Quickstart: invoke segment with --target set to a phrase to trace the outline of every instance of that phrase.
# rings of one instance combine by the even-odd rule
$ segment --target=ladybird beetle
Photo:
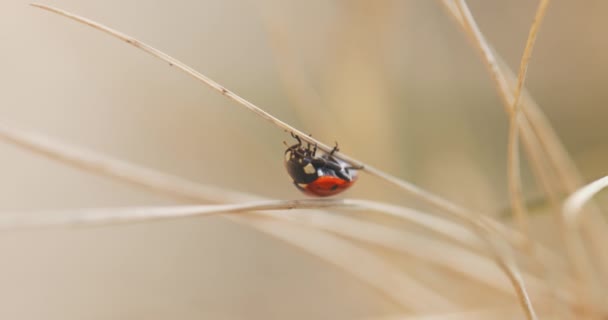
[[[355,170],[360,169],[351,166],[332,155],[339,150],[337,144],[330,153],[317,156],[317,146],[309,143],[304,147],[299,136],[292,134],[292,138],[293,136],[298,142],[286,149],[284,163],[288,173],[291,177],[295,186],[301,191],[307,195],[325,197],[337,194],[349,188],[357,180],[357,174]]]

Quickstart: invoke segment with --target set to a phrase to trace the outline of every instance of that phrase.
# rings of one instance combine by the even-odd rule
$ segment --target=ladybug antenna
[[[312,144],[309,142],[307,142],[307,146],[306,150],[313,158],[316,154],[317,150],[317,145],[316,143]],[[310,133],[309,136],[311,136]]]

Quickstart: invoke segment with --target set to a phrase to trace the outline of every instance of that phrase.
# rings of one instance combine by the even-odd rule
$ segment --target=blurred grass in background
[[[506,173],[507,118],[484,66],[462,32],[436,1],[402,1],[87,1],[61,0],[48,3],[89,17],[144,41],[180,59],[283,120],[329,143],[337,140],[345,152],[472,209],[499,214],[508,208]],[[340,271],[264,235],[217,218],[196,219],[73,230],[41,230],[1,234],[0,317],[8,319],[205,318],[222,319],[357,319],[400,312],[399,308]],[[282,165],[283,142],[291,138],[212,91],[162,63],[107,36],[33,8],[21,0],[0,3],[0,37],[3,43],[0,106],[2,121],[196,181],[278,199],[302,197],[290,181]],[[608,144],[606,140],[608,53],[605,13],[608,5],[601,1],[576,2],[553,1],[533,55],[526,85],[551,121],[588,181],[608,172]],[[171,199],[160,197],[98,177],[92,176],[7,146],[1,146],[1,210],[71,208],[173,203]],[[514,70],[518,65],[536,3],[528,1],[477,1],[468,1],[484,34]],[[480,296],[478,286],[429,270],[425,264],[408,258],[390,256],[408,272],[433,286],[449,278],[452,285],[443,287],[447,295],[459,296],[463,307],[500,306],[505,297],[497,294]],[[401,192],[365,175],[346,196],[408,204]],[[524,167],[525,194],[538,208],[536,233],[551,240],[536,187]]]

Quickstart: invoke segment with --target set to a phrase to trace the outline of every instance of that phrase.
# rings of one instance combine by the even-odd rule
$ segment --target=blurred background
[[[204,1],[60,0],[45,3],[88,17],[133,36],[177,58],[279,118],[329,144],[339,141],[342,151],[464,206],[497,215],[508,209],[506,181],[507,117],[484,65],[457,25],[437,1],[348,1],[208,0]],[[5,232],[0,235],[0,319],[208,318],[219,319],[360,319],[400,312],[400,308],[328,264],[251,229],[216,217],[104,227]],[[171,67],[103,33],[27,5],[27,1],[1,1],[0,6],[0,93],[0,111],[2,122],[198,182],[275,199],[302,198],[282,167],[283,141],[291,142],[289,135]],[[605,120],[608,116],[608,50],[606,2],[597,0],[584,2],[552,1],[529,68],[527,87],[551,121],[588,182],[608,173],[608,146]],[[61,165],[5,144],[0,144],[0,211],[175,204],[173,200]],[[483,32],[512,68],[516,70],[536,7],[536,1],[474,1],[468,2]],[[401,192],[365,174],[345,196],[409,204]],[[542,202],[528,171],[524,170],[526,197]],[[408,268],[422,268],[409,260]]]

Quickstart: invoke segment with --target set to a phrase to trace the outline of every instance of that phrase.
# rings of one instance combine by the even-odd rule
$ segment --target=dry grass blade
[[[525,88],[522,86],[521,95],[522,107],[519,122],[520,134],[528,155],[537,180],[547,196],[552,207],[556,213],[561,210],[560,197],[564,191],[571,193],[576,191],[582,184],[581,179],[574,163],[569,156],[549,122]],[[488,68],[496,84],[498,93],[502,99],[508,114],[513,112],[512,107],[514,98],[512,88],[516,83],[515,76],[503,59],[498,56],[487,42],[477,27],[471,15],[463,15],[454,0],[441,0],[444,6],[471,38],[480,51],[484,61]],[[594,212],[588,216],[592,221],[585,227],[589,230],[587,237],[592,248],[597,253],[592,256],[605,272],[608,268],[608,256],[603,253],[608,227],[605,222],[599,215],[599,210],[595,207],[590,205],[588,209]],[[550,168],[554,169],[557,174],[557,180]],[[608,279],[602,278],[601,280],[607,283]],[[465,7],[465,11],[469,10]]]
[[[303,224],[308,227],[312,227],[327,231],[359,241],[375,244],[440,266],[463,275],[469,279],[497,289],[507,294],[511,294],[509,286],[505,284],[492,261],[486,256],[478,255],[484,249],[478,239],[468,230],[459,226],[411,209],[368,200],[350,199],[309,199],[307,200],[263,200],[234,204],[155,207],[107,208],[86,209],[52,212],[41,212],[0,215],[0,229],[9,230],[37,227],[72,227],[105,225],[119,223],[133,223],[164,219],[175,219],[188,217],[235,213],[241,213],[247,211],[333,208],[366,209],[392,215],[428,229],[452,242],[456,241],[474,249],[478,253],[472,253],[452,245],[428,238],[424,238],[389,228],[339,216],[329,217],[327,213],[307,212],[303,214],[296,213],[291,215],[281,211],[280,216],[267,212],[258,212],[264,216]]]
[[[507,276],[516,292],[523,310],[528,320],[534,320],[538,319],[535,309],[531,301],[523,278],[514,260],[504,253],[502,257],[497,257],[496,261]]]
[[[424,310],[431,305],[444,310],[450,310],[451,303],[409,277],[374,254],[359,248],[336,236],[320,233],[318,227],[314,228],[298,226],[289,221],[276,221],[288,219],[281,213],[259,215],[258,213],[228,216],[233,221],[247,225],[296,247],[300,248],[323,260],[339,267],[391,300],[408,310]],[[0,140],[44,156],[56,161],[99,175],[105,176],[181,200],[201,202],[231,202],[250,201],[259,199],[250,195],[195,183],[176,177],[114,159],[52,140],[45,136],[19,130],[0,124]],[[419,289],[418,297],[428,302],[420,305],[402,290]],[[360,269],[351,262],[369,258],[364,269]],[[324,225],[337,224],[327,216],[324,220]],[[332,248],[340,248],[335,253]],[[378,277],[379,273],[388,277]],[[349,234],[355,238],[357,234]],[[310,232],[308,237],[303,235]],[[333,229],[338,229],[337,225]]]
[[[55,141],[44,135],[18,129],[8,125],[0,123],[0,140],[4,141],[16,146],[48,157],[56,161],[91,172],[127,182],[149,190],[191,201],[208,201],[212,198],[216,201],[225,202],[236,199],[240,201],[253,199],[244,194],[201,185],[176,177],[114,159],[100,154]]]
[[[531,161],[533,172],[547,196],[552,207],[557,215],[561,210],[560,197],[563,192],[574,192],[581,184],[581,180],[574,164],[565,150],[559,139],[540,109],[522,85],[521,94],[522,106],[519,119],[520,133]],[[509,114],[513,112],[512,107],[514,100],[512,88],[516,83],[514,74],[500,57],[494,52],[477,27],[464,2],[456,2],[452,0],[441,1],[448,10],[458,21],[482,53],[483,58],[496,84],[501,97]],[[589,221],[585,224],[586,232],[582,235],[587,238],[590,249],[595,253],[589,256],[602,271],[598,273],[598,280],[606,285],[608,279],[604,276],[608,268],[608,257],[605,253],[606,234],[608,234],[608,226],[596,207],[589,205]],[[566,229],[559,233],[565,242],[567,241]]]
[[[60,225],[71,226],[140,222],[149,220],[182,218],[196,216],[203,216],[251,211],[306,209],[339,208],[362,209],[371,210],[394,216],[412,224],[420,226],[440,236],[447,237],[451,242],[456,241],[466,244],[470,247],[481,249],[481,244],[474,234],[465,228],[455,224],[412,209],[374,201],[354,199],[303,199],[299,200],[261,200],[232,204],[181,206],[153,207],[105,208],[83,209],[72,211],[44,212],[40,213],[6,214],[0,215],[0,229],[14,229],[26,227],[39,227]],[[285,215],[278,219],[303,223],[304,222],[308,225],[322,226],[309,219],[303,219],[296,215]]]
[[[502,275],[494,260],[490,257],[464,249],[452,243],[418,235],[405,231],[395,232],[390,229],[380,226],[371,229],[369,225],[358,226],[356,220],[344,225],[345,229],[362,230],[354,240],[378,245],[394,251],[441,268],[448,271],[452,274],[460,276],[468,281],[472,281],[506,295],[517,296],[507,278]],[[549,297],[552,293],[541,280],[544,275],[534,276],[526,273],[526,279],[531,292],[538,296]],[[556,294],[562,303],[570,304],[573,300],[567,291],[561,291]],[[511,270],[512,274],[518,272]],[[332,231],[331,229],[323,228],[327,230]]]
[[[519,130],[528,156],[536,179],[546,195],[553,209],[557,212],[560,206],[559,201],[559,183],[563,184],[561,189],[566,189],[569,183],[574,180],[577,175],[566,152],[561,147],[559,140],[537,106],[532,101],[529,95],[522,87],[522,97],[524,97],[525,107],[518,118]],[[512,88],[515,84],[515,77],[504,62],[494,51],[488,43],[476,24],[470,11],[463,1],[443,0],[442,2],[449,12],[459,23],[477,47],[492,77],[496,84],[497,90],[509,115],[514,113],[513,108],[514,98]],[[560,181],[556,180],[552,171],[546,164],[551,163],[554,169],[563,173]],[[523,204],[518,208],[512,209],[522,211]],[[529,114],[534,114],[533,121],[531,120]]]
[[[314,229],[308,229],[298,228],[295,224],[273,219],[256,219],[248,222],[259,229],[280,239],[290,239],[290,243],[303,249],[336,265],[354,275],[372,288],[390,301],[394,301],[401,306],[416,313],[436,312],[436,310],[450,311],[455,310],[457,306],[437,292],[430,289],[415,279],[405,274],[390,263],[381,259],[370,251],[354,247],[348,240],[342,240],[324,232]]]
[[[595,195],[608,186],[608,175],[590,183],[581,188],[568,197],[564,203],[562,212],[567,228],[568,228],[566,246],[569,259],[573,265],[576,276],[579,284],[578,291],[579,300],[584,301],[595,301],[595,305],[606,305],[606,300],[603,288],[596,283],[594,275],[595,271],[591,265],[592,260],[586,250],[583,226],[581,223],[583,208]],[[593,310],[582,310],[583,314],[590,314]]]
[[[496,252],[496,261],[501,268],[509,278],[518,295],[522,308],[529,320],[536,319],[536,315],[531,303],[522,278],[514,261],[507,252],[508,248],[501,250],[499,249],[500,243],[495,241],[489,234],[488,237],[489,246],[494,248],[493,252]],[[468,32],[474,38],[487,63],[493,70],[497,69],[497,64],[491,49],[485,40],[474,19],[465,1],[463,0],[456,0],[451,4],[455,4],[464,27]],[[445,4],[450,1],[444,1]]]
[[[0,215],[0,230],[14,231],[24,228],[71,227],[88,227],[121,223],[147,222],[156,220],[240,213],[265,210],[259,213],[271,218],[275,217],[267,211],[273,210],[336,208],[363,209],[373,208],[381,212],[387,209],[397,211],[389,205],[362,200],[340,199],[311,199],[307,200],[265,200],[234,204],[148,207],[102,208],[21,213],[4,213]],[[396,232],[389,228],[378,226],[375,230],[369,223],[350,221],[342,219],[340,224],[317,224],[305,223],[306,226],[328,231],[344,236],[350,236],[356,241],[372,243],[438,266],[456,273],[468,279],[490,287],[508,295],[514,294],[491,259],[447,243],[402,231]],[[546,294],[546,289],[541,288],[537,279],[533,290],[539,294]],[[311,212],[305,214],[295,213],[292,217],[308,216]],[[355,234],[341,232],[343,229],[354,230]],[[408,209],[401,208],[400,212]]]
[[[176,219],[190,217],[199,217],[222,214],[231,214],[265,210],[316,209],[332,207],[339,208],[362,209],[372,207],[383,212],[386,205],[392,212],[397,210],[387,205],[361,200],[321,199],[309,200],[264,200],[237,204],[145,207],[103,208],[19,213],[4,213],[0,215],[0,230],[12,231],[28,228],[69,227],[88,227],[121,223],[131,223],[146,222],[164,219]],[[305,223],[305,225],[344,235],[340,230],[347,228],[351,230],[368,230],[363,233],[359,232],[345,234],[352,236],[353,240],[377,244],[418,259],[436,264],[508,294],[512,293],[501,277],[491,260],[452,245],[444,244],[436,240],[428,239],[401,231],[391,237],[392,229],[380,227],[370,230],[369,224],[360,221],[357,226],[352,223],[328,224],[317,224]],[[295,222],[307,221],[296,217],[304,215],[296,213],[291,216]],[[273,215],[259,212],[271,218]],[[360,200],[362,205],[357,205]],[[370,231],[376,231],[371,235]]]
[[[241,201],[250,201],[258,198],[238,192],[193,183],[189,181],[104,156],[100,154],[78,148],[53,140],[46,136],[13,128],[7,125],[0,124],[0,139],[25,149],[47,156],[54,160],[98,174],[121,180],[154,191],[192,201],[218,201],[222,202]],[[364,200],[344,200],[352,202],[351,204],[391,214],[431,230],[437,234],[449,237],[453,241],[465,243],[473,247],[479,242],[464,228],[431,215],[400,207]]]
[[[40,212],[13,214],[0,214],[0,229],[9,230],[34,227],[67,226],[91,226],[121,223],[132,223],[164,219],[174,219],[198,216],[208,216],[212,215],[241,213],[250,211],[304,209],[316,209],[341,206],[347,205],[342,200],[324,200],[314,199],[310,200],[266,200],[234,204],[154,207],[101,208],[85,209],[51,212]]]
[[[521,177],[519,157],[519,141],[520,105],[520,99],[535,41],[537,37],[538,31],[544,17],[550,1],[548,0],[541,0],[538,7],[534,20],[530,29],[528,37],[521,61],[518,75],[517,84],[515,89],[509,126],[507,159],[508,167],[507,172],[511,205],[515,214],[516,220],[521,231],[529,236],[528,213],[524,203],[521,181]]]
[[[174,58],[160,51],[129,36],[93,21],[65,11],[63,10],[40,4],[32,4],[33,6],[56,13],[104,32],[124,41],[166,62],[200,81],[229,98],[282,129],[297,134],[304,140],[318,145],[319,148],[325,151],[331,151],[332,148],[309,136],[273,116],[203,75]],[[362,170],[385,181],[397,186],[424,203],[475,225],[480,225],[478,216],[455,204],[385,172],[345,155],[341,153],[335,153],[337,157],[356,166],[362,167]],[[501,230],[496,230],[493,224],[487,225],[482,221],[483,228],[488,228],[495,232],[502,233]],[[518,242],[516,240],[510,239],[510,241]]]
[[[465,1],[443,0],[442,2],[452,16],[456,19],[478,49],[495,82],[508,114],[512,114],[513,92],[512,92],[509,79],[505,75],[504,67],[506,67],[496,55],[493,50],[487,42],[476,23]],[[552,186],[556,185],[551,179],[551,174],[544,164],[547,162],[546,157],[542,152],[541,143],[536,137],[525,117],[520,126],[522,137],[535,175],[540,184],[548,196],[552,205],[557,209],[558,203],[558,198]],[[529,249],[529,237],[524,243],[524,248]]]
[[[260,200],[260,198],[252,195],[191,182],[186,180],[112,158],[60,142],[43,135],[17,129],[0,123],[0,140],[11,143],[16,146],[48,157],[56,161],[99,175],[105,176],[135,185],[152,191],[190,201],[236,202]],[[428,214],[410,209],[366,200],[347,200],[341,200],[349,206],[356,206],[393,215],[414,224],[418,225],[452,241],[464,244],[472,248],[480,248],[481,244],[477,238],[467,229],[456,224]],[[315,220],[312,215],[290,218],[318,226],[335,221],[336,225],[340,225],[339,216],[328,217],[324,214]],[[289,216],[281,216],[283,220]],[[334,200],[333,206],[338,205]],[[344,231],[349,232],[347,227]]]
[[[329,152],[334,148],[313,138],[307,134],[301,131],[273,116],[259,107],[248,101],[209,78],[180,61],[157,49],[130,36],[91,20],[71,13],[64,10],[41,4],[33,3],[32,6],[39,8],[58,14],[106,33],[123,41],[163,61],[189,75],[218,92],[224,96],[234,101],[264,119],[287,132],[291,132],[299,136],[303,140],[317,145],[319,149]],[[348,162],[354,166],[363,167],[367,167],[363,163],[339,152],[335,152],[335,156]]]
[[[582,208],[598,193],[608,186],[608,175],[584,186],[568,197],[564,203],[563,213],[566,223],[576,229],[579,226],[581,217]]]
[[[443,3],[460,23],[478,49],[495,82],[508,114],[513,116],[514,112],[512,107],[515,100],[513,94],[510,83],[514,81],[506,77],[503,68],[500,64],[500,60],[488,43],[476,23],[465,1],[456,1],[444,0]],[[542,144],[535,135],[525,117],[521,121],[519,128],[522,132],[522,137],[533,168],[533,172],[543,189],[548,195],[552,205],[557,209],[558,203],[558,198],[553,186],[556,184],[551,181],[551,174],[544,165],[547,161],[547,156],[542,153]],[[515,210],[522,210],[523,204],[518,208],[512,208]]]
[[[173,176],[111,158],[103,155],[55,141],[46,136],[13,128],[7,125],[0,124],[0,139],[14,145],[48,157],[52,159],[99,175],[106,176],[157,192],[191,201],[235,202],[259,200],[259,197],[219,188],[195,183]],[[479,247],[480,243],[470,231],[456,224],[428,214],[405,208],[366,200],[340,200],[351,206],[357,206],[393,215],[414,224],[421,226],[453,241],[466,244],[471,247]],[[321,226],[325,222],[339,219],[337,215],[329,219],[324,213],[322,218],[315,220],[311,220],[312,216],[292,218]],[[280,216],[284,219],[288,216]]]
[[[535,173],[544,188],[551,188],[559,182],[563,189],[567,190],[581,183],[576,167],[561,143],[557,135],[540,109],[526,90],[522,87],[522,102],[526,107],[522,109],[522,118],[520,124],[520,133]],[[442,0],[441,2],[446,9],[457,21],[470,38],[479,51],[496,85],[499,96],[503,102],[507,114],[511,115],[513,111],[512,107],[514,102],[513,87],[517,84],[515,75],[504,61],[493,49],[488,43],[474,21],[466,4],[452,0]],[[560,179],[555,183],[551,180],[551,172],[545,168],[548,162],[558,173]],[[557,200],[552,204],[557,205]]]

